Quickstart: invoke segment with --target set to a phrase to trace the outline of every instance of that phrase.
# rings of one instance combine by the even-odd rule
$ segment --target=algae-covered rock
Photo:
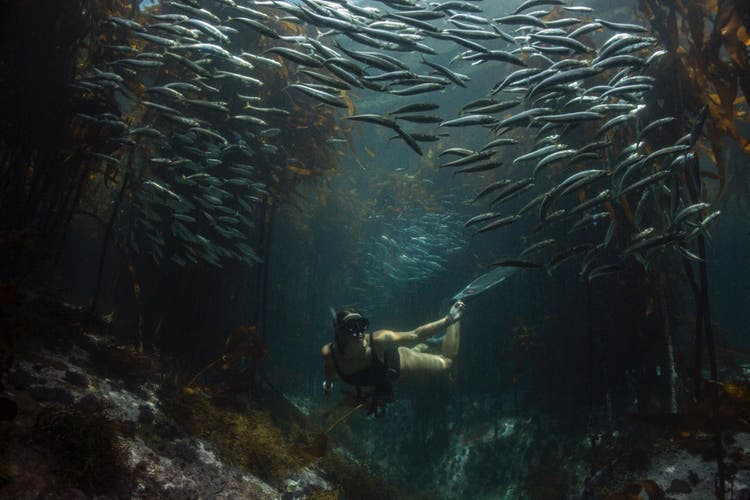
[[[383,477],[378,477],[359,464],[353,462],[344,455],[337,453],[330,453],[320,461],[320,466],[324,472],[327,480],[338,486],[337,496],[332,497],[338,499],[381,500],[403,498],[395,488],[387,483]]]
[[[0,439],[0,498],[234,498],[266,500],[285,498],[336,499],[405,498],[373,470],[332,450],[321,426],[295,408],[283,395],[270,389],[252,402],[235,393],[223,391],[221,401],[215,396],[220,392],[215,388],[186,389],[163,385],[166,378],[154,357],[131,346],[122,346],[95,325],[82,331],[87,316],[79,311],[70,314],[48,307],[42,322],[30,313],[23,323],[36,329],[39,325],[65,333],[64,342],[25,342],[7,379],[18,398],[17,416],[2,420]]]
[[[220,457],[272,484],[280,485],[282,480],[298,467],[305,465],[305,460],[292,451],[289,438],[283,434],[270,413],[255,409],[244,411],[217,407],[205,396],[191,389],[177,390],[165,395],[163,401],[166,412],[191,435],[207,440],[213,446]]]

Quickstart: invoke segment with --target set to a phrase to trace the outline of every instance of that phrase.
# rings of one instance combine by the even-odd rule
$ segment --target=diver
[[[345,309],[338,312],[333,320],[334,341],[323,346],[321,351],[324,363],[324,377],[323,388],[326,395],[331,395],[334,379],[338,378],[356,387],[357,397],[360,402],[370,401],[369,414],[382,415],[386,404],[394,400],[393,383],[398,379],[408,378],[419,373],[428,374],[444,372],[450,368],[454,359],[458,353],[460,336],[460,320],[465,308],[464,302],[456,301],[445,317],[407,332],[398,332],[386,330],[364,333],[370,321],[354,309]],[[447,330],[442,342],[440,354],[431,354],[409,346],[416,346],[443,329]]]

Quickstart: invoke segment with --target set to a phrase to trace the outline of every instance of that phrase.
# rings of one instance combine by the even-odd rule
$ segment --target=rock
[[[183,434],[179,428],[174,424],[168,421],[160,419],[157,423],[155,430],[158,436],[166,440],[171,440],[180,438]]]
[[[676,494],[688,494],[692,492],[692,489],[689,483],[686,481],[678,479],[673,479],[670,486],[666,491],[667,493]]]
[[[126,421],[121,422],[120,429],[121,433],[124,437],[131,438],[135,437],[137,427],[135,422],[128,420],[124,420]]]
[[[87,377],[81,373],[71,370],[67,370],[64,375],[64,380],[78,387],[87,388],[89,384],[89,381]]]
[[[144,459],[135,464],[133,469],[134,473],[138,476],[145,476],[151,468],[151,463]]]
[[[67,364],[57,359],[55,359],[45,356],[40,356],[40,361],[38,361],[32,366],[34,370],[39,371],[43,371],[50,368],[61,372],[65,372],[69,369]]]
[[[691,470],[689,470],[688,475],[688,479],[694,486],[700,483],[701,479],[695,471]]]
[[[84,492],[79,489],[75,488],[69,488],[63,491],[50,491],[39,496],[40,500],[85,500],[88,498]]]
[[[29,386],[33,384],[39,383],[39,378],[24,369],[20,366],[16,366],[10,373],[8,378],[8,382],[14,386],[18,390],[24,390]]]
[[[64,406],[71,406],[74,402],[74,398],[72,394],[66,390],[58,387],[34,386],[28,387],[28,394],[39,402],[48,402],[60,404]]]
[[[197,462],[199,459],[196,449],[184,440],[179,440],[168,444],[165,450],[165,454],[171,458],[179,460],[187,464],[191,464]]]
[[[142,424],[149,424],[153,422],[155,418],[155,415],[153,411],[149,406],[145,405],[140,405],[139,407],[138,422]]]
[[[17,403],[13,400],[7,397],[2,396],[0,399],[0,421],[10,421],[14,419],[18,413],[18,407]]]
[[[104,405],[100,399],[96,395],[92,393],[88,393],[77,401],[75,405],[76,409],[82,412],[87,413],[96,413],[100,412],[104,409]]]
[[[64,493],[64,498],[72,500],[86,500],[87,496],[82,490],[75,488],[71,488]]]

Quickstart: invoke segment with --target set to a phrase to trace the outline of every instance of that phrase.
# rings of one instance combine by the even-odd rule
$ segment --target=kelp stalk
[[[717,459],[716,499],[725,500],[725,470],[723,461],[724,455],[722,432],[719,415],[719,380],[714,338],[711,323],[708,293],[707,268],[706,262],[705,241],[702,234],[698,239],[698,248],[701,261],[699,265],[701,286],[701,294],[700,307],[703,311],[704,326],[711,376],[710,386],[712,405],[712,420]]]
[[[693,369],[693,396],[695,401],[699,400],[701,392],[701,385],[702,381],[701,370],[702,344],[702,332],[703,320],[702,313],[699,306],[700,298],[700,292],[692,266],[688,258],[682,257],[683,267],[694,297],[696,305],[696,315],[694,327],[695,335],[694,339],[695,353]]]
[[[97,308],[101,286],[101,282],[103,274],[104,264],[111,234],[115,223],[117,219],[121,203],[129,184],[130,174],[127,172],[123,178],[121,187],[116,201],[113,206],[109,221],[105,229],[99,259],[97,274],[95,291],[93,297],[91,307],[91,312],[95,315]],[[128,159],[127,171],[129,172],[132,167],[133,155],[131,154]]]
[[[725,473],[723,460],[724,454],[721,428],[719,418],[719,379],[714,337],[711,323],[706,259],[705,238],[701,233],[697,239],[699,262],[699,292],[696,296],[696,380],[698,386],[702,378],[700,369],[702,354],[702,334],[705,333],[706,345],[709,361],[710,375],[711,379],[709,384],[712,410],[712,422],[717,458],[716,497],[720,500],[725,499]],[[686,183],[691,197],[694,201],[702,198],[702,188],[699,177],[700,167],[699,162],[696,157],[690,164],[686,173]],[[690,264],[685,263],[692,286],[695,282]]]
[[[186,385],[186,387],[190,387],[196,382],[199,377],[205,373],[211,368],[217,364],[222,359],[217,359],[208,364],[208,365],[199,371]]]
[[[57,250],[53,259],[53,267],[57,267],[64,252],[66,239],[71,222],[75,214],[86,184],[86,180],[91,170],[91,163],[89,160],[82,169],[72,189],[66,190],[66,195],[61,206],[60,215],[61,219],[65,213],[62,225],[60,238],[57,246]],[[76,152],[74,157],[77,161],[81,155],[80,147]],[[70,202],[68,209],[68,202],[69,198],[73,198]]]
[[[340,417],[332,424],[327,428],[324,434],[327,436],[331,432],[341,423],[346,420],[355,412],[365,406],[365,403],[359,403],[358,405],[349,410],[343,415]]]
[[[126,263],[131,281],[134,296],[136,301],[138,314],[137,331],[137,336],[140,354],[144,352],[143,326],[144,306],[141,297],[141,288],[131,256],[125,256]]]
[[[665,361],[665,368],[667,380],[667,404],[670,414],[678,414],[678,409],[676,391],[677,374],[675,365],[673,344],[672,337],[672,331],[670,323],[670,318],[668,313],[667,302],[663,294],[659,294],[659,299],[661,312],[664,323],[663,334],[664,332]]]
[[[257,283],[257,298],[258,302],[256,306],[255,320],[260,338],[266,341],[267,330],[266,325],[267,309],[268,275],[271,245],[271,233],[273,218],[273,201],[270,195],[266,195],[263,211],[261,216],[260,241],[258,247],[261,252],[262,262],[258,264]]]

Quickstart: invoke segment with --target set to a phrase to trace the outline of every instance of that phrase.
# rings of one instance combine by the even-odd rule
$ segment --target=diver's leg
[[[438,355],[414,351],[413,349],[399,346],[398,351],[400,359],[400,370],[401,374],[419,372],[438,372],[447,370],[452,364],[452,360],[442,355]]]
[[[458,353],[460,341],[460,320],[449,325],[446,329],[446,333],[443,340],[441,350],[443,357],[450,359],[454,359]]]

